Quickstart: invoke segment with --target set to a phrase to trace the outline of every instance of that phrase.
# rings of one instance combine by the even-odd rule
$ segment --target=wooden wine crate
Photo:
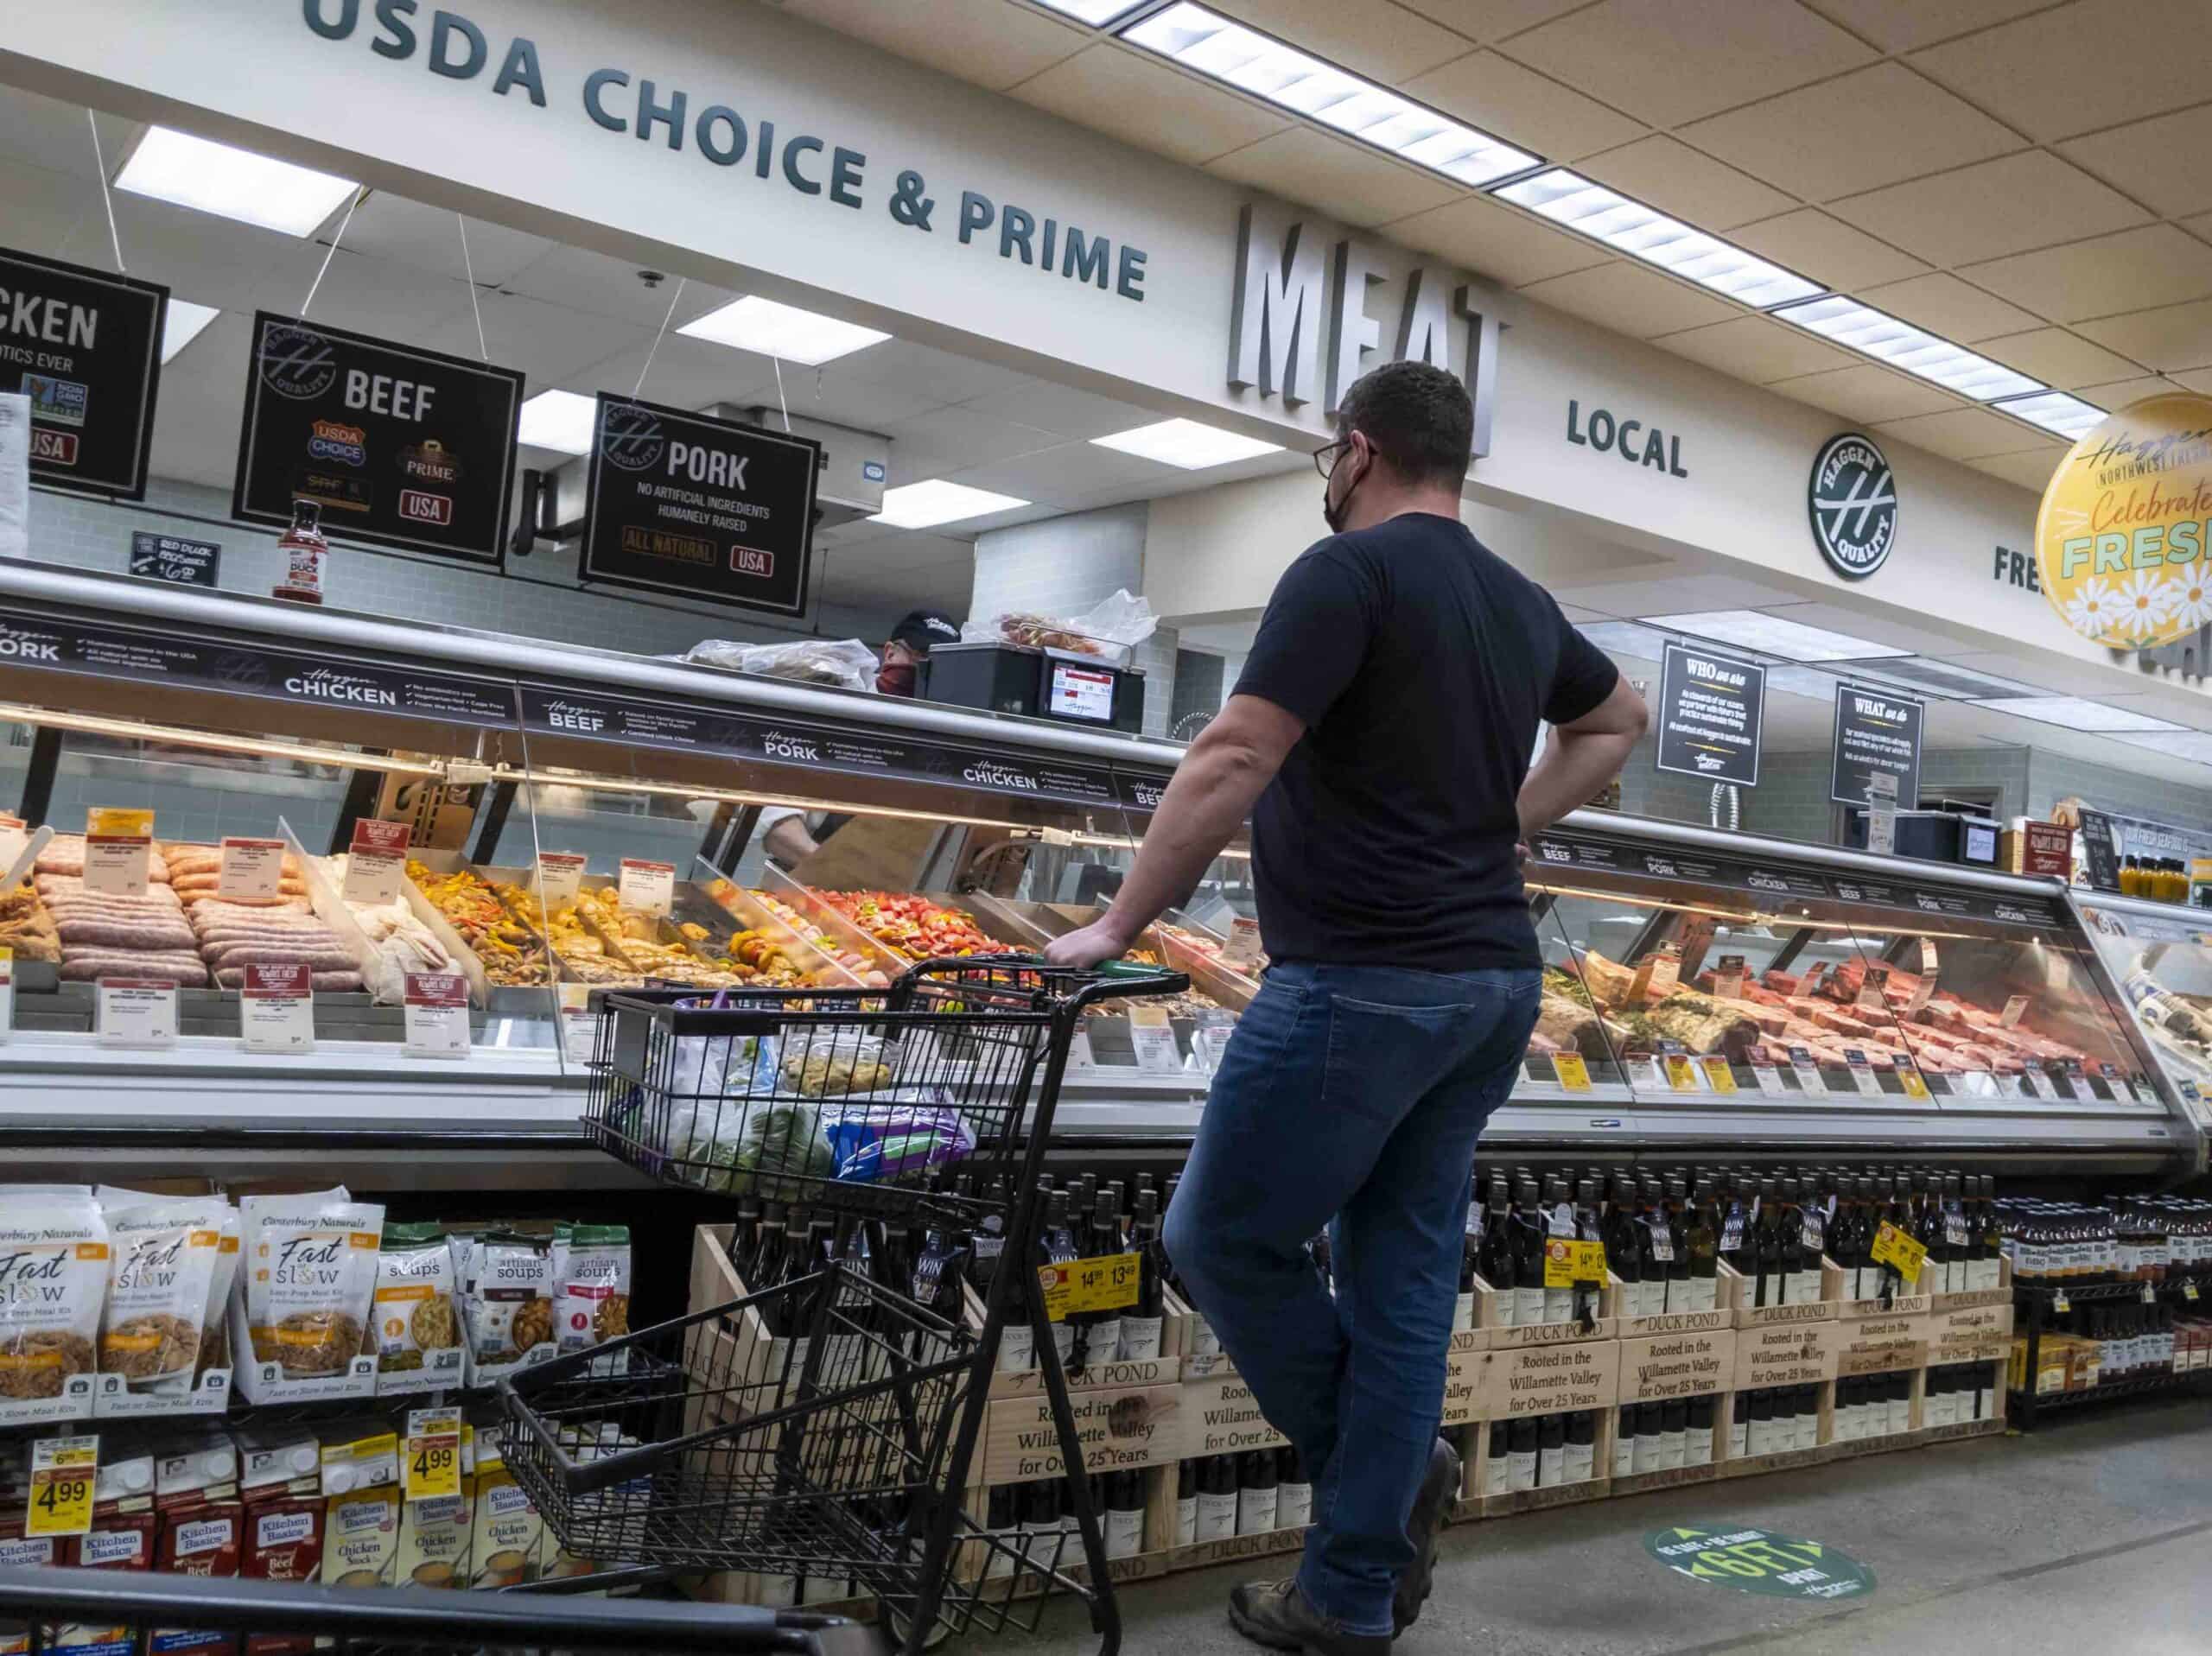
[[[1447,1374],[1441,1421],[1446,1426],[1468,1424],[1483,1417],[1483,1355],[1488,1348],[1490,1330],[1472,1329],[1452,1334],[1447,1356]]]
[[[1825,1311],[1827,1316],[1746,1324],[1738,1329],[1732,1391],[1825,1383],[1834,1380],[1842,1342],[1841,1327],[1834,1319],[1833,1304],[1770,1308],[1782,1313]]]
[[[1107,1577],[1119,1585],[1164,1575],[1171,1566],[1175,1526],[1175,1466],[1168,1464],[1147,1468],[1141,1475],[1146,1483],[1143,1533],[1139,1553],[1107,1561]],[[1001,1574],[984,1574],[980,1595],[986,1606],[1034,1598],[1046,1590],[1046,1580],[1041,1570],[1021,1570],[1017,1560],[982,1542],[969,1542],[957,1551],[955,1577],[971,1583],[995,1566]],[[1071,1531],[1055,1553],[1046,1549],[1036,1554],[1042,1570],[1052,1570],[1082,1583],[1090,1579],[1079,1535]],[[968,1492],[968,1510],[980,1527],[988,1523],[988,1490],[977,1488]]]
[[[1723,1262],[1720,1266],[1735,1328],[1742,1329],[1806,1322],[1835,1321],[1839,1316],[1843,1279],[1843,1272],[1824,1257],[1821,1265],[1822,1298],[1818,1301],[1763,1306],[1753,1305],[1754,1285]]]
[[[1184,1388],[1180,1384],[1088,1388],[1071,1393],[1071,1412],[1088,1471],[1103,1472],[1171,1462],[1183,1457]],[[986,1407],[980,1479],[987,1486],[1020,1482],[1060,1473],[1063,1464],[1048,1399],[1039,1395],[993,1399]]]
[[[1816,1437],[1815,1444],[1796,1450],[1738,1456],[1729,1453],[1730,1431],[1733,1413],[1734,1391],[1724,1394],[1716,1410],[1716,1460],[1720,1478],[1761,1475],[1822,1463],[1832,1457],[1834,1444],[1834,1385],[1833,1379],[1819,1383]],[[1766,1382],[1762,1384],[1807,1384],[1802,1382]]]
[[[2013,1306],[2008,1302],[1936,1310],[1929,1317],[1929,1362],[1932,1365],[2001,1359],[2009,1354],[2013,1325]]]
[[[1493,1347],[1558,1344],[1615,1338],[1620,1315],[1620,1283],[1609,1274],[1608,1283],[1599,1293],[1598,1314],[1589,1325],[1573,1320],[1531,1324],[1502,1323],[1498,1319],[1498,1293],[1478,1274],[1474,1279],[1475,1308],[1473,1319],[1475,1330],[1486,1335]]]
[[[1244,1380],[1232,1374],[1203,1380],[1184,1381],[1180,1387],[1182,1433],[1178,1458],[1192,1458],[1281,1445],[1287,1440],[1266,1420]]]
[[[1601,1339],[1532,1344],[1500,1343],[1480,1354],[1482,1417],[1492,1420],[1613,1406],[1620,1374],[1621,1347],[1617,1339]],[[1496,1337],[1537,1330],[1499,1329]]]
[[[1924,1367],[1929,1361],[1931,1317],[1925,1312],[1893,1310],[1887,1316],[1848,1316],[1840,1323],[1835,1374],[1841,1377]],[[1915,1298],[1924,1304],[1925,1296]]]
[[[1620,1377],[1616,1400],[1621,1404],[1667,1400],[1723,1392],[1732,1387],[1738,1336],[1732,1329],[1722,1327],[1660,1333],[1620,1341]],[[1725,1312],[1696,1315],[1727,1316]]]
[[[1573,1482],[1495,1494],[1488,1493],[1488,1475],[1493,1456],[1492,1437],[1497,1437],[1495,1453],[1503,1456],[1508,1422],[1494,1418],[1472,1435],[1478,1452],[1467,1457],[1462,1497],[1453,1507],[1454,1519],[1497,1517],[1603,1499],[1610,1494],[1615,1411],[1607,1406],[1599,1410],[1591,1478]]]

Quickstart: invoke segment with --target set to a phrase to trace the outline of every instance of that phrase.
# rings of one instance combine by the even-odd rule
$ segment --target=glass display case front
[[[2174,906],[2083,891],[2074,898],[2086,933],[2123,993],[2136,1025],[2183,1107],[2200,1126],[2212,1129],[2212,915],[2201,919]]]

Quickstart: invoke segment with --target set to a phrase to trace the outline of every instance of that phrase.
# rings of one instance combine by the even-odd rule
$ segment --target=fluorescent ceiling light
[[[1039,3],[1052,10],[1094,26],[1106,24],[1134,10],[1141,0],[1037,0]]]
[[[1752,610],[1739,609],[1646,617],[1646,624],[1716,642],[1731,644],[1786,660],[1805,663],[1905,657],[1911,652]]]
[[[114,181],[117,188],[237,219],[296,237],[307,237],[357,189],[356,182],[157,126],[149,129]]]
[[[2041,383],[1847,297],[1833,296],[1771,313],[1785,320],[1972,398],[1986,400],[2043,390]]]
[[[818,365],[892,338],[889,334],[791,307],[756,295],[748,295],[700,317],[679,328],[678,333],[808,366]]]
[[[2088,733],[2179,732],[2185,726],[2075,696],[2046,696],[1994,699],[1980,701],[1976,705],[2026,719]]]
[[[1578,629],[1588,641],[1610,657],[1623,657],[1656,663],[1660,662],[1666,637],[1663,633],[1635,622],[1617,620],[1578,624]]]
[[[1556,168],[1497,189],[1496,195],[1677,276],[1759,309],[1802,300],[1823,291],[1821,286],[1569,171]]]
[[[1189,470],[1203,469],[1281,451],[1281,447],[1185,419],[1177,418],[1091,440],[1094,444]]]
[[[518,436],[520,444],[574,454],[583,454],[591,448],[596,411],[596,398],[566,390],[548,389],[528,399],[521,408]]]
[[[1183,67],[1324,124],[1382,150],[1475,187],[1538,165],[1539,159],[1370,82],[1243,27],[1197,4],[1178,3],[1131,25],[1121,36]]]
[[[2066,438],[2076,441],[2106,419],[2107,411],[2067,393],[2054,390],[2024,397],[1996,403],[1992,406]]]
[[[1770,696],[1778,692],[1801,696],[1817,701],[1832,702],[1838,685],[1842,680],[1808,666],[1776,663],[1767,669],[1767,687]]]
[[[1028,501],[941,479],[931,479],[885,490],[882,511],[868,520],[908,529],[927,528],[985,516],[1031,504]]]
[[[165,365],[187,347],[220,313],[219,308],[172,297],[166,303],[161,354],[161,361]]]

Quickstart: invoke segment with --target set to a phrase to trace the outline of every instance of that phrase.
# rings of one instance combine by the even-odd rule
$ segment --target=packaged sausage
[[[181,1199],[110,1208],[105,1215],[110,1235],[107,1301],[99,1343],[100,1371],[121,1375],[132,1392],[188,1392],[197,1370],[211,1288],[219,1259],[226,1204],[216,1197]]]
[[[276,1366],[285,1380],[316,1379],[344,1374],[362,1348],[372,1304],[385,1210],[380,1204],[354,1202],[342,1188],[308,1195],[244,1198],[239,1206],[245,1256],[247,1319],[257,1363]]]
[[[96,1346],[107,1288],[110,1248],[105,1221],[86,1187],[16,1187],[0,1193],[0,1401],[58,1399],[73,1388],[89,1393],[97,1364]]]
[[[434,1224],[386,1225],[378,1254],[371,1340],[382,1374],[443,1372],[457,1381],[461,1371],[461,1342],[456,1304],[454,1256],[446,1235]]]

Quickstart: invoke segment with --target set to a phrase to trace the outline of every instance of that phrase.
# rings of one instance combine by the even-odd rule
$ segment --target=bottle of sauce
[[[276,599],[319,605],[323,601],[322,576],[329,544],[320,527],[321,505],[312,500],[295,499],[293,523],[278,542],[277,550],[283,562],[283,573],[271,592]]]

